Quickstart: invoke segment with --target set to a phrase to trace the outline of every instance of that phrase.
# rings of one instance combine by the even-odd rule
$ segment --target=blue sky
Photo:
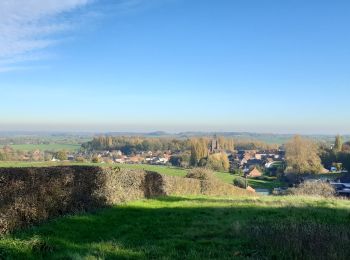
[[[52,0],[43,2],[39,0],[0,1],[0,87],[1,91],[0,114],[0,127],[4,130],[135,131],[163,130],[173,132],[192,130],[268,132],[281,133],[309,133],[340,134],[350,133],[349,109],[350,79],[350,1],[294,0],[118,0]]]

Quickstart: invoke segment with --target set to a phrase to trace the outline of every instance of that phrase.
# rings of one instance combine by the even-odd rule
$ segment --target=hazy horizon
[[[303,1],[299,0],[239,1],[223,0],[219,1],[151,0],[61,0],[0,1],[0,84],[2,100],[0,104],[0,130],[53,131],[122,131],[149,132],[156,131],[179,132],[190,131],[322,134],[350,134],[350,129],[348,101],[350,80],[349,76],[350,66],[350,37],[348,33],[350,2],[340,1]]]
[[[52,128],[52,126],[48,127],[40,126],[28,128],[25,127],[21,128],[7,128],[0,125],[1,128],[0,132],[0,136],[4,133],[18,133],[22,134],[29,133],[43,133],[54,134],[59,133],[66,134],[64,133],[91,134],[107,134],[112,133],[119,134],[117,133],[140,134],[150,134],[159,132],[163,132],[166,134],[174,134],[174,135],[182,133],[209,133],[213,134],[228,133],[246,133],[250,134],[271,135],[302,135],[309,136],[316,135],[333,136],[337,135],[350,136],[350,132],[302,132],[294,131],[296,132],[288,131],[283,132],[265,131],[255,131],[252,129],[243,129],[239,130],[233,129],[191,129],[185,128],[175,131],[174,128],[165,129],[149,128],[105,128],[101,127],[91,128],[78,128],[56,127]]]

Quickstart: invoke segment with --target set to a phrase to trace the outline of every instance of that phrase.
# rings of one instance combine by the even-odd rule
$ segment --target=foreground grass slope
[[[102,210],[94,213],[60,218],[32,229],[3,237],[0,241],[0,258],[9,259],[156,259],[220,259],[245,258],[262,259],[266,258],[283,259],[346,259],[350,254],[350,202],[343,200],[329,200],[298,197],[229,198],[201,197],[164,197],[138,201]]]

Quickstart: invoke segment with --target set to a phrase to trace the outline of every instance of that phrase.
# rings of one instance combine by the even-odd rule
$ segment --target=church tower
[[[211,140],[210,151],[212,153],[218,152],[220,149],[220,147],[218,139],[216,135],[213,136],[215,137]]]

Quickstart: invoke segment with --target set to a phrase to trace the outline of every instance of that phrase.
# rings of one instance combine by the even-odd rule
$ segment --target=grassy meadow
[[[330,200],[300,197],[220,198],[215,197],[197,196],[193,197],[163,197],[138,201],[116,206],[91,213],[59,218],[27,230],[4,236],[0,241],[0,258],[7,259],[249,259],[346,259],[350,254],[350,202],[343,200]]]

